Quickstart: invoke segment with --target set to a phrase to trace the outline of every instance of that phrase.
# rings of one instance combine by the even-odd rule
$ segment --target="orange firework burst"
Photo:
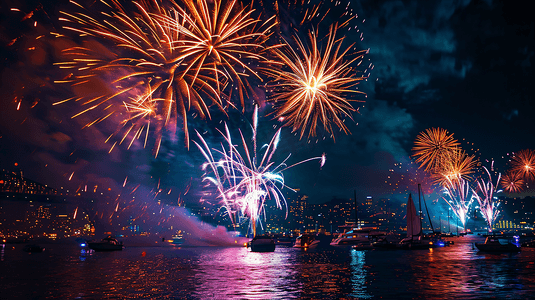
[[[217,0],[184,1],[182,6],[171,0],[167,2],[167,8],[160,0],[123,3],[117,0],[101,1],[107,6],[107,10],[94,18],[89,12],[79,13],[60,12],[65,16],[59,20],[67,22],[63,27],[78,34],[84,39],[85,45],[66,49],[62,52],[70,60],[56,64],[61,68],[74,70],[75,74],[70,74],[66,79],[57,82],[78,85],[86,84],[92,87],[103,81],[112,84],[99,89],[90,97],[75,97],[55,103],[57,104],[71,100],[82,103],[83,110],[74,117],[96,109],[102,111],[102,115],[85,125],[90,126],[112,116],[118,116],[123,119],[122,128],[112,135],[124,132],[121,142],[128,136],[133,140],[145,135],[145,143],[150,129],[158,136],[154,153],[158,154],[164,128],[175,133],[178,121],[181,117],[187,146],[189,142],[187,114],[191,112],[202,119],[210,118],[210,105],[225,113],[228,106],[236,106],[230,101],[234,87],[238,90],[242,104],[250,86],[246,79],[257,74],[249,65],[264,59],[260,53],[265,50],[264,44],[267,40],[270,27],[251,16],[254,10],[249,6],[243,7],[235,1]],[[94,39],[101,41],[106,45],[95,45]],[[83,9],[81,5],[71,2]]]
[[[357,90],[356,86],[364,77],[356,77],[357,71],[353,64],[359,65],[366,51],[351,53],[354,44],[341,51],[343,38],[337,39],[336,32],[339,26],[335,25],[330,27],[330,31],[323,51],[314,31],[309,33],[310,43],[308,49],[299,38],[295,39],[298,47],[295,51],[291,46],[287,45],[281,50],[277,48],[274,52],[284,65],[279,68],[271,68],[265,71],[274,78],[268,89],[274,96],[267,100],[274,103],[276,111],[274,113],[275,117],[283,121],[283,126],[291,126],[293,132],[300,131],[301,139],[308,128],[308,137],[315,136],[318,123],[322,124],[326,131],[332,134],[334,132],[333,124],[348,134],[348,129],[344,122],[345,117],[351,118],[351,113],[357,110],[350,103],[363,101],[351,100],[347,97],[354,94],[365,94]]]
[[[432,175],[436,182],[444,186],[448,185],[448,181],[453,181],[463,179],[467,181],[471,179],[471,176],[474,172],[474,168],[478,165],[478,161],[474,155],[469,155],[459,147],[453,150],[444,152],[443,156],[439,160],[439,164]]]
[[[521,174],[517,172],[509,172],[502,176],[500,183],[501,185],[507,192],[512,193],[521,192],[523,189],[524,185],[524,181]]]
[[[514,154],[511,161],[511,171],[521,174],[525,180],[531,180],[535,178],[535,151],[528,149],[524,149]]]
[[[460,144],[457,140],[453,138],[453,134],[449,134],[447,130],[439,128],[429,128],[424,132],[420,132],[415,141],[412,149],[413,153],[413,157],[416,157],[416,162],[420,164],[420,168],[424,167],[426,171],[435,170],[439,170],[444,161],[449,157],[451,153],[455,152]]]

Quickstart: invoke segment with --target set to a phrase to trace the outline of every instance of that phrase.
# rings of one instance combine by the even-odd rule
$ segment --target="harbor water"
[[[453,238],[454,246],[424,250],[370,250],[358,251],[347,248],[303,249],[279,246],[273,253],[254,253],[245,247],[223,248],[217,247],[127,246],[123,251],[84,253],[77,244],[61,243],[45,245],[45,252],[28,254],[21,250],[25,245],[15,244],[0,245],[0,299],[258,299],[514,299],[529,299],[535,295],[535,250],[524,248],[520,253],[506,254],[484,254],[473,248],[473,243],[482,239],[470,236]]]

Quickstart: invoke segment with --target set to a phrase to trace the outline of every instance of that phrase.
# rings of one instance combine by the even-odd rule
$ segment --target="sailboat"
[[[414,203],[412,199],[412,194],[409,194],[407,205],[407,217],[406,215],[407,223],[407,237],[403,239],[400,243],[400,247],[406,249],[428,249],[430,246],[429,241],[423,239],[422,230],[422,226],[421,217],[416,213],[416,209]]]

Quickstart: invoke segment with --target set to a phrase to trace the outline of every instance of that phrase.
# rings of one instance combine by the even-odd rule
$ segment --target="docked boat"
[[[252,252],[274,252],[275,250],[275,242],[272,237],[271,237],[267,235],[258,235],[253,238],[248,244],[251,249]]]
[[[475,243],[475,245],[479,251],[486,252],[520,252],[521,248],[505,239],[491,236],[488,236],[484,243]]]
[[[384,232],[378,231],[376,227],[365,227],[359,228],[349,227],[344,230],[344,232],[339,234],[330,244],[332,246],[364,246],[371,245],[372,241],[377,240],[378,237],[386,235]]]
[[[95,251],[114,251],[123,250],[123,243],[118,241],[118,240],[110,236],[109,236],[99,241],[101,242],[89,242],[88,245],[89,248]]]
[[[174,245],[182,245],[184,243],[184,239],[183,235],[181,231],[178,232],[178,233],[172,236],[172,242],[170,242]]]
[[[276,245],[291,247],[294,246],[295,243],[293,238],[289,236],[277,236],[276,238],[275,236],[275,241]]]
[[[400,242],[399,247],[403,249],[424,249],[448,246],[450,243],[441,237],[440,232],[434,232],[433,225],[426,206],[425,197],[423,200],[431,228],[434,233],[427,235],[425,235],[422,230],[422,223],[421,186],[419,183],[418,186],[419,214],[417,214],[415,206],[410,193],[407,204],[407,213],[406,217],[407,223],[407,237]]]
[[[321,241],[318,239],[316,239],[316,235],[314,234],[301,234],[301,235],[297,237],[295,242],[293,246],[295,248],[315,248],[319,245]]]
[[[31,253],[35,253],[42,252],[46,249],[45,248],[35,244],[29,244],[31,245],[26,245],[23,249],[23,251]]]
[[[406,217],[407,223],[407,237],[402,240],[399,245],[400,248],[405,249],[417,250],[418,249],[428,249],[431,245],[429,240],[423,238],[421,220],[420,216],[416,213],[416,209],[410,193],[407,204],[407,213]]]
[[[388,240],[387,237],[382,237],[372,242],[372,245],[374,249],[384,249],[386,250],[399,248],[398,247],[399,240],[395,242],[393,241]]]
[[[351,246],[352,249],[355,250],[371,250],[375,248],[373,243],[369,242],[370,243],[363,243],[356,245]]]

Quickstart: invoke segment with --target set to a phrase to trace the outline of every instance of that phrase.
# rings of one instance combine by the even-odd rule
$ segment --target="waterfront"
[[[83,255],[76,244],[47,244],[45,252],[29,254],[22,251],[23,245],[8,244],[3,248],[0,265],[0,287],[3,299],[209,299],[267,299],[309,298],[318,299],[418,299],[460,298],[465,299],[525,299],[535,293],[535,251],[528,248],[517,254],[483,254],[472,248],[473,237],[456,238],[454,246],[427,250],[361,251],[334,248],[312,250],[278,247],[274,253],[252,253],[245,248],[185,247],[181,248],[165,247],[128,247],[123,251]]]

